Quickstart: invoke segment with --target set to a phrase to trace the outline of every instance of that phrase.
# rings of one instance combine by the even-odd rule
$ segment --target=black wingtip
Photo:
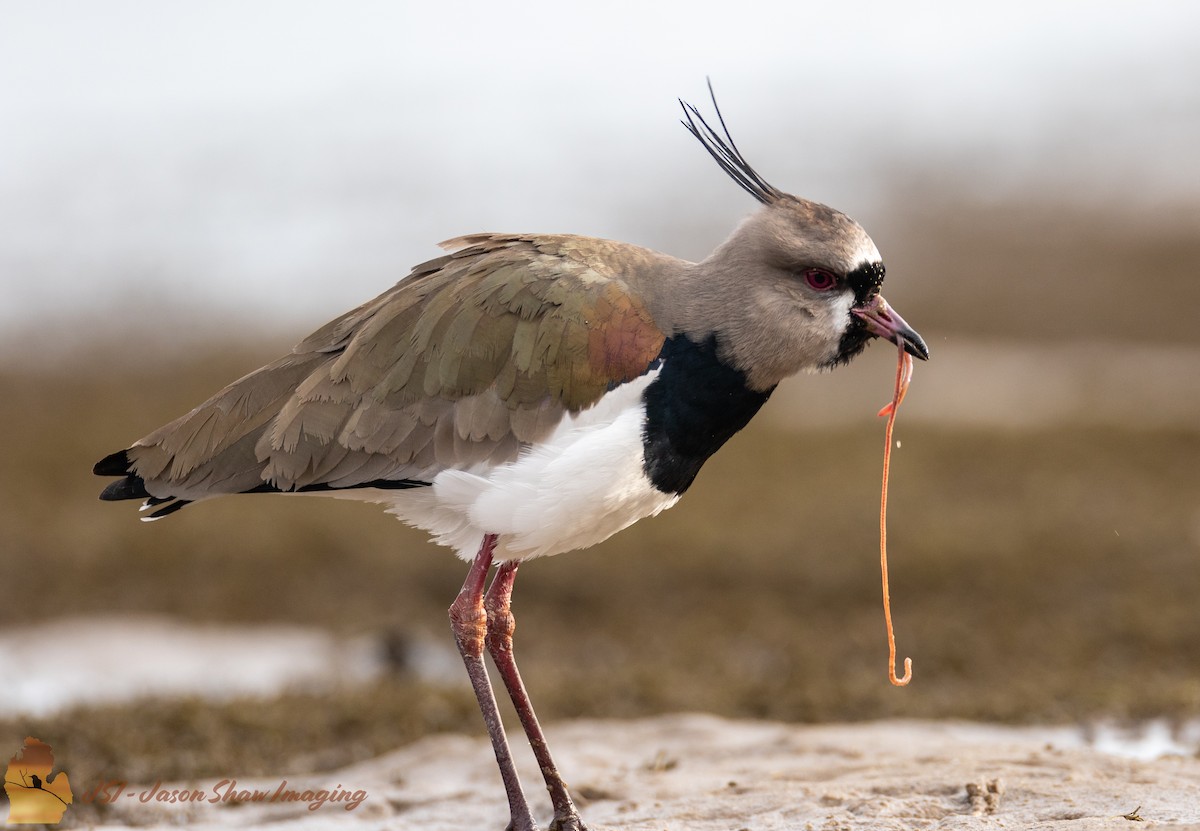
[[[143,478],[131,474],[109,484],[101,493],[99,498],[104,501],[117,501],[135,499],[147,499],[151,496],[146,489]]]
[[[132,467],[127,450],[122,450],[105,457],[94,465],[93,474],[100,476],[116,476],[121,478],[109,484],[101,493],[99,499],[106,501],[117,501],[135,499],[145,499],[150,497],[143,479],[132,471]]]
[[[93,468],[93,474],[100,476],[123,476],[130,473],[130,461],[127,448],[107,456],[95,464]]]

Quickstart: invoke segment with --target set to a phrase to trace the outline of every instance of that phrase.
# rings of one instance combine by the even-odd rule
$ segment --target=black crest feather
[[[697,107],[679,100],[685,116],[681,123],[704,147],[730,178],[760,202],[769,205],[783,197],[783,193],[765,181],[744,158],[738,149],[726,125],[716,100],[710,79],[708,79],[708,88],[721,131],[716,130],[708,124]]]

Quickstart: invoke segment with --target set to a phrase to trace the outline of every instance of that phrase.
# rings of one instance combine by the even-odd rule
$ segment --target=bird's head
[[[833,368],[857,356],[872,338],[881,337],[902,347],[913,356],[926,361],[930,354],[921,336],[894,311],[880,293],[885,271],[880,253],[864,229],[847,215],[824,205],[787,194],[770,185],[748,164],[737,149],[717,108],[720,133],[708,124],[695,107],[684,103],[685,125],[736,183],[763,204],[702,264],[709,277],[733,289],[738,309],[725,308],[726,319],[734,322],[723,343],[729,358],[757,386],[769,386],[798,371],[814,371]]]

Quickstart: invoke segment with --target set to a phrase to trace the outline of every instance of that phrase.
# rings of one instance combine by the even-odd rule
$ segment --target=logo
[[[141,790],[130,787],[124,780],[105,780],[82,792],[77,799],[86,804],[112,805],[205,803],[219,807],[253,803],[300,803],[313,812],[329,806],[353,812],[369,797],[365,789],[347,789],[338,783],[333,789],[291,785],[285,778],[275,787],[248,788],[227,777],[209,788],[171,788],[160,780]],[[11,758],[5,773],[4,788],[9,800],[9,812],[5,825],[32,824],[54,825],[60,822],[66,810],[75,800],[65,771],[54,771],[54,755],[50,746],[34,737],[27,737],[19,751]]]
[[[9,800],[9,813],[6,824],[57,824],[73,800],[67,774],[63,771],[53,773],[54,757],[50,746],[33,737],[26,737],[22,747],[10,760],[4,778],[4,788]]]

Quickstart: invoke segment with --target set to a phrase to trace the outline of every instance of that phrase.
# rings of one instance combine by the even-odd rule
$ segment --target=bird
[[[215,496],[252,493],[317,494],[373,501],[456,552],[470,567],[449,611],[451,627],[496,757],[514,831],[538,829],[514,766],[483,653],[490,653],[545,780],[553,811],[550,831],[586,831],[537,719],[514,658],[511,598],[517,571],[525,561],[588,547],[675,504],[692,484],[705,461],[751,420],[782,380],[799,373],[831,370],[852,360],[876,337],[927,361],[928,345],[880,294],[886,272],[880,253],[862,226],[837,209],[780,191],[755,172],[735,144],[709,84],[716,127],[682,98],[683,125],[731,180],[760,203],[707,258],[695,263],[624,242],[564,234],[473,233],[443,242],[444,255],[421,264],[384,293],[323,325],[282,357],[235,381],[191,411],[95,464],[94,474],[115,478],[99,496],[106,501],[141,499],[145,520],[156,520]]]

